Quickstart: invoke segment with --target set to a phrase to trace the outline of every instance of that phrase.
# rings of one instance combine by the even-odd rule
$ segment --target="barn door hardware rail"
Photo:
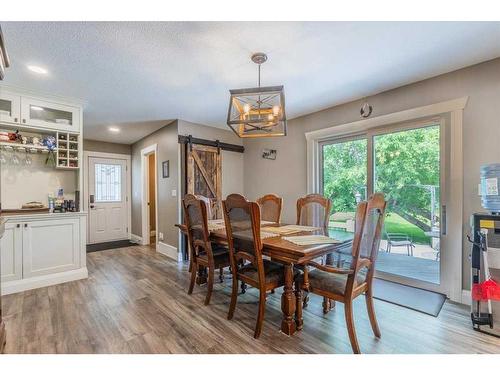
[[[198,138],[192,137],[192,135],[185,136],[180,134],[178,137],[178,143],[182,144],[186,144],[190,146],[193,144],[215,147],[219,150],[229,151],[243,153],[244,151],[244,146],[221,142],[218,140],[214,141]]]

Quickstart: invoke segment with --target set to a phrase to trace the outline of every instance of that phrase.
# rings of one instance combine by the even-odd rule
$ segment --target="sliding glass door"
[[[332,235],[341,231],[349,234],[354,232],[354,215],[356,204],[374,192],[383,192],[388,202],[382,237],[377,262],[377,277],[437,291],[442,290],[441,279],[441,223],[443,160],[442,126],[439,121],[430,121],[422,124],[400,125],[372,131],[350,138],[336,139],[321,143],[320,152],[322,193],[333,201],[333,210],[330,220],[330,230]]]

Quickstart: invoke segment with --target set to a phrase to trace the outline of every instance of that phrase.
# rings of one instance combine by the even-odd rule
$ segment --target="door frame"
[[[149,155],[154,154],[156,166],[155,171],[155,198],[156,202],[155,209],[156,231],[155,236],[155,243],[158,244],[159,235],[158,218],[158,147],[156,143],[141,150],[141,171],[140,175],[142,180],[141,187],[142,190],[141,195],[142,198],[141,203],[141,236],[142,238],[141,245],[150,245],[150,235],[145,234],[150,234],[149,227],[150,229],[149,210],[148,206],[149,192],[148,186],[149,180],[149,168],[148,159]]]
[[[381,127],[398,124],[410,121],[417,121],[439,116],[449,124],[450,136],[449,140],[450,156],[448,182],[454,188],[449,190],[449,195],[447,201],[446,234],[448,245],[448,274],[441,274],[442,285],[446,287],[445,293],[453,301],[462,302],[463,224],[463,171],[462,134],[463,112],[468,100],[468,96],[447,101],[388,114],[344,124],[335,125],[327,128],[309,132],[305,134],[307,146],[307,187],[308,193],[317,193],[321,191],[320,152],[321,142],[333,138],[362,133]]]
[[[111,159],[126,160],[126,192],[127,214],[127,237],[130,241],[131,235],[131,163],[131,156],[132,155],[90,151],[83,151],[84,162],[83,185],[83,208],[81,211],[88,212],[86,221],[87,229],[87,234],[86,243],[90,244],[90,226],[89,193],[88,185],[89,179],[89,161],[90,157],[95,157]]]

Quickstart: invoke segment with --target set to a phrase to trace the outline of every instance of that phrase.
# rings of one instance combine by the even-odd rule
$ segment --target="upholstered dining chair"
[[[282,209],[283,199],[275,194],[267,194],[257,199],[257,202],[260,208],[261,220],[276,223],[280,223]]]
[[[302,225],[320,227],[323,229],[325,236],[328,232],[328,225],[331,206],[331,200],[319,194],[310,194],[297,199],[297,216],[296,225]]]
[[[215,269],[222,269],[230,265],[229,252],[227,247],[211,243],[209,239],[208,221],[207,217],[208,213],[207,206],[204,200],[194,195],[188,194],[183,198],[183,204],[185,215],[185,223],[187,230],[191,262],[190,266],[191,276],[188,294],[192,294],[196,278],[197,271],[201,268],[208,268],[207,294],[205,300],[205,305],[209,305],[213,289]]]
[[[241,281],[254,287],[259,290],[259,303],[257,320],[253,338],[258,338],[261,334],[264,317],[266,298],[267,292],[284,285],[284,266],[271,260],[263,259],[260,229],[260,211],[258,203],[248,201],[242,196],[238,194],[230,194],[223,203],[223,209],[230,254],[231,268],[233,279],[231,300],[227,319],[232,320],[235,311],[238,293],[238,282]]]
[[[386,202],[382,193],[376,193],[366,202],[359,203],[356,211],[355,222],[355,233],[350,256],[344,259],[345,265],[341,268],[310,262],[304,267],[304,273],[296,277],[296,287],[327,298],[344,303],[345,316],[350,342],[354,353],[360,353],[360,350],[355,330],[353,316],[353,300],[364,293],[370,322],[374,334],[377,338],[381,337],[380,330],[376,319],[373,301],[373,280],[376,260],[380,243],[381,231],[385,214]],[[309,270],[308,266],[312,266],[314,270]]]
[[[209,198],[205,196],[201,195],[196,195],[197,198],[204,201],[207,209],[207,216],[208,220],[216,219],[217,217],[217,209],[220,204],[220,200],[219,202],[216,198]]]

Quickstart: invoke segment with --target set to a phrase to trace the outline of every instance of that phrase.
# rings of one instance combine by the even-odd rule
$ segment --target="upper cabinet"
[[[53,103],[29,97],[21,97],[21,124],[31,126],[51,129],[76,132],[80,132],[80,108],[56,103]]]
[[[75,133],[81,133],[81,107],[59,102],[51,99],[47,100],[43,98],[23,95],[0,87],[0,123],[18,124],[24,127],[31,127],[59,131],[65,131]]]
[[[21,97],[18,95],[13,94],[0,90],[0,122],[16,123],[20,123]]]

